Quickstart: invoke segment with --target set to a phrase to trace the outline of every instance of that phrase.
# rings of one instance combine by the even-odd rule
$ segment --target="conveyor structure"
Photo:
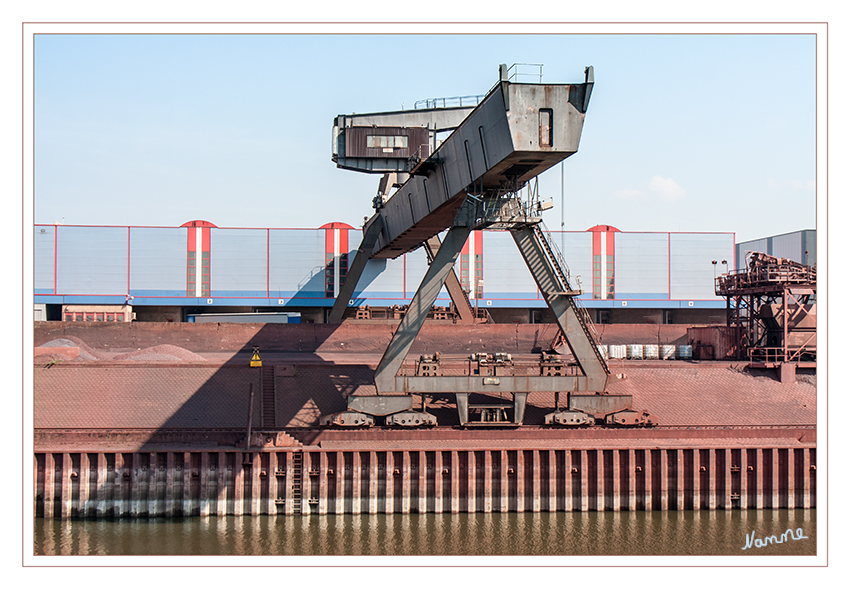
[[[721,275],[715,279],[715,293],[727,299],[727,325],[737,330],[750,361],[750,366],[756,368],[779,368],[786,379],[792,381],[798,367],[805,368],[816,368],[817,348],[817,267],[759,252],[747,252],[746,268]]]
[[[611,425],[651,425],[655,419],[647,413],[631,410],[631,396],[605,393],[610,372],[598,348],[590,319],[577,300],[582,291],[572,289],[569,273],[547,232],[541,228],[541,211],[548,207],[536,195],[536,176],[576,152],[593,85],[593,67],[587,67],[583,84],[514,83],[509,80],[507,66],[501,65],[499,81],[474,108],[338,116],[335,121],[333,159],[340,167],[385,175],[373,204],[377,212],[364,224],[363,237],[328,320],[339,323],[369,258],[394,258],[426,245],[431,263],[375,372],[376,396],[350,396],[347,411],[322,418],[326,425],[369,426],[382,417],[385,425],[411,426],[436,425],[436,419],[424,410],[426,397],[454,395],[461,425],[521,426],[529,392],[554,392],[556,411],[546,416],[546,424],[580,426],[599,422]],[[413,375],[398,373],[442,287],[446,285],[457,307],[470,306],[453,273],[454,263],[473,229],[508,229],[556,320],[575,361],[574,368],[530,374],[514,370],[509,356],[497,354],[493,358],[471,356],[477,363],[462,375],[442,375],[438,358],[423,359],[431,368]],[[487,397],[510,395],[513,402],[507,406],[491,403],[470,404],[470,394]],[[439,145],[436,133],[454,127],[452,133]],[[423,410],[413,410],[413,394],[421,397]],[[567,393],[567,408],[559,408],[559,394]],[[470,420],[470,410],[479,412],[480,422]],[[391,186],[398,189],[387,199]]]

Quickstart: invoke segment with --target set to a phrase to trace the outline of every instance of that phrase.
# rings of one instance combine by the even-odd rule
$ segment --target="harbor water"
[[[816,555],[816,509],[773,510],[606,512],[333,515],[290,517],[261,516],[157,519],[53,520],[38,518],[34,521],[34,555],[181,555],[263,556],[268,555],[458,555],[471,556],[504,555],[532,556],[553,555],[741,555],[745,556]]]

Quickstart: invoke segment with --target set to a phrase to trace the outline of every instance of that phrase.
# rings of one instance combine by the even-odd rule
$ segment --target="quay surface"
[[[795,382],[781,382],[773,373],[747,370],[735,362],[617,361],[609,392],[634,395],[633,406],[657,414],[661,426],[647,429],[588,428],[573,430],[530,425],[517,429],[460,429],[451,403],[429,400],[428,411],[437,415],[442,426],[431,430],[333,430],[316,428],[319,416],[341,410],[350,394],[374,394],[370,377],[383,339],[389,338],[387,327],[329,330],[313,327],[288,331],[277,348],[264,352],[262,370],[246,366],[252,342],[262,341],[261,328],[229,330],[216,324],[185,328],[77,326],[36,330],[36,346],[69,337],[78,342],[81,356],[69,361],[37,355],[34,365],[34,506],[38,518],[405,513],[613,511],[807,508],[816,506],[816,387],[814,374],[799,374]],[[549,337],[545,326],[509,326],[492,330],[486,347],[527,355]],[[538,424],[553,405],[552,394],[529,394],[526,423]],[[429,337],[427,324],[421,348],[471,345],[451,338],[443,325]],[[168,341],[199,357],[162,359]],[[144,355],[145,345],[155,346],[160,356]],[[249,413],[253,428],[250,440],[246,438]]]

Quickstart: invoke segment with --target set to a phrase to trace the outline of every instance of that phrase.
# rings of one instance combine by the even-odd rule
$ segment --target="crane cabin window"
[[[406,135],[390,136],[367,135],[366,140],[367,144],[367,148],[379,148],[402,149],[406,149],[408,146],[408,138]]]

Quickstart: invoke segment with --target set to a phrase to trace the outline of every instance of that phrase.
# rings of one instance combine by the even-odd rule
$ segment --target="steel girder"
[[[356,252],[354,259],[348,268],[348,272],[328,318],[328,323],[337,324],[342,322],[345,310],[349,303],[359,280],[369,259],[369,255],[380,233],[382,226],[381,221],[367,227],[362,241]]]
[[[455,272],[453,267],[446,277],[445,286],[458,314],[461,323],[468,324],[473,323],[475,319],[474,312]],[[432,264],[442,243],[438,236],[434,236],[425,243],[425,250],[430,263]]]
[[[454,226],[447,233],[436,255],[420,285],[375,372],[375,383],[379,394],[396,390],[395,376],[432,307],[471,231],[469,226]]]

